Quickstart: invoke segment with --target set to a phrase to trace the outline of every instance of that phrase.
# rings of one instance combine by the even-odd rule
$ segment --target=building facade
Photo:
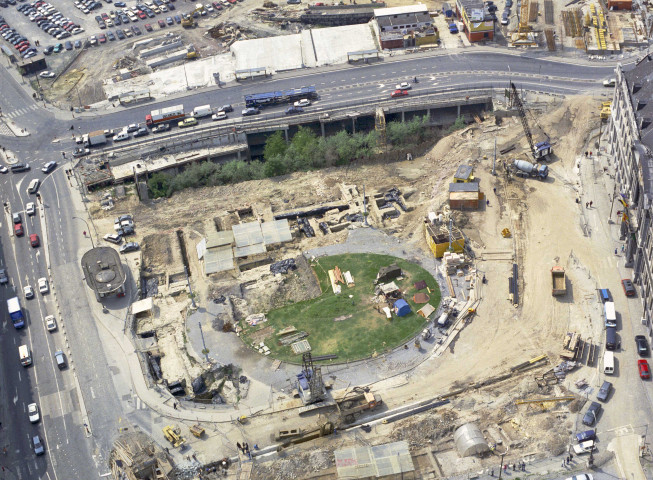
[[[374,11],[374,16],[381,33],[388,32],[393,32],[405,34],[410,32],[422,30],[424,28],[433,26],[433,22],[429,14],[426,6],[422,4],[376,9]]]
[[[620,238],[625,241],[625,251],[626,267],[632,268],[632,279],[636,287],[644,311],[642,323],[646,325],[650,340],[652,335],[651,320],[653,309],[653,247],[652,243],[653,229],[653,72],[653,56],[646,56],[632,70],[625,72],[620,65],[616,70],[616,81],[611,116],[608,128],[608,152],[614,161],[615,171],[615,188],[612,194],[613,209],[623,212],[618,216],[620,225]]]
[[[494,34],[496,17],[492,15],[482,0],[456,0],[456,14],[463,24],[463,32],[467,37],[470,42],[475,42],[493,40]]]

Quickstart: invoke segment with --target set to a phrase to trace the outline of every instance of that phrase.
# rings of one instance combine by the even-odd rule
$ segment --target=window
[[[488,38],[489,37],[489,33],[487,32],[484,33],[484,38]]]

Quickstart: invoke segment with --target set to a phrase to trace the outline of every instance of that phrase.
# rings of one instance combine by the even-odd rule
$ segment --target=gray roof
[[[463,183],[449,183],[449,192],[479,192],[479,184],[475,182],[467,182]]]
[[[403,16],[400,18],[394,18],[390,16],[377,17],[377,22],[379,26],[388,26],[399,25],[397,26],[412,24],[427,23],[432,24],[432,20],[428,13],[419,13],[415,14],[411,14],[407,16]]]
[[[473,167],[469,165],[464,165],[464,164],[459,166],[454,176],[455,178],[462,179],[468,179],[471,175],[473,171]]]
[[[126,275],[122,266],[119,254],[114,248],[108,247],[96,247],[86,252],[81,259],[81,263],[87,285],[98,293],[104,295],[109,294],[118,290],[124,285],[126,279]]]

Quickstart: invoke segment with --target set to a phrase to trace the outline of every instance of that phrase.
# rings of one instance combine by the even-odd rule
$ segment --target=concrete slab
[[[307,66],[320,66],[347,63],[347,52],[373,50],[379,49],[373,31],[373,27],[369,24],[360,24],[358,25],[352,25],[318,29],[313,29],[302,32],[305,36],[310,35],[314,46],[308,52],[305,47],[310,47],[309,42],[303,42],[304,54]]]
[[[270,73],[301,68],[304,66],[304,60],[302,52],[302,34],[294,34],[282,36],[247,40],[235,42],[230,49],[235,59],[235,70],[241,70],[253,68],[266,67]]]

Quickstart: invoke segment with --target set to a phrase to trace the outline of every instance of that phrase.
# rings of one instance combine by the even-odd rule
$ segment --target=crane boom
[[[533,158],[537,161],[542,159],[552,152],[552,148],[547,136],[547,140],[540,142],[534,144],[532,134],[527,120],[524,106],[516,88],[513,82],[510,82],[512,98],[518,109],[520,120],[529,144]]]

